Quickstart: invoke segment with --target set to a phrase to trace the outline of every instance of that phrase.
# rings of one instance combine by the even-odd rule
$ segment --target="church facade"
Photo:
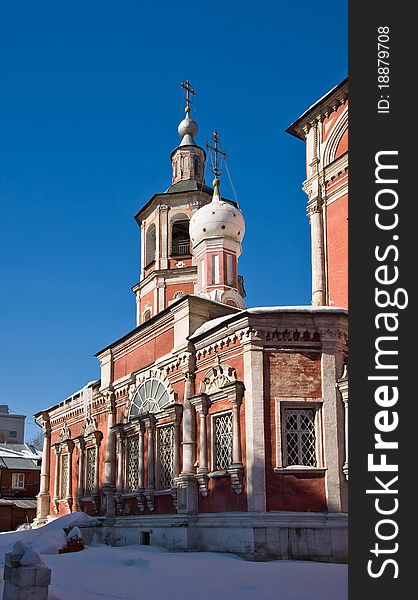
[[[186,82],[187,96],[186,118],[179,124],[180,145],[171,153],[172,181],[166,192],[154,195],[135,216],[141,231],[141,273],[139,283],[133,287],[137,310],[137,327],[97,353],[102,376],[63,401],[34,415],[45,433],[37,522],[42,525],[48,518],[80,509],[100,518],[100,526],[83,531],[87,539],[95,533],[104,542],[119,545],[139,542],[181,550],[195,549],[234,552],[250,558],[293,558],[344,562],[347,557],[347,494],[348,460],[346,449],[348,386],[346,378],[347,342],[347,316],[343,292],[332,282],[334,243],[340,244],[339,233],[327,235],[327,258],[317,232],[313,232],[313,260],[329,278],[319,297],[314,287],[313,306],[248,308],[238,267],[246,221],[237,203],[221,197],[219,176],[222,153],[216,131],[214,137],[214,179],[212,188],[205,183],[206,151],[196,144],[197,124],[190,116],[189,86]],[[290,132],[301,137],[305,126],[303,115]],[[309,164],[305,189],[314,189],[314,174]],[[333,203],[329,187],[316,204]],[[308,163],[312,156],[311,125],[305,136],[308,146]],[[332,113],[335,121],[328,133],[337,125],[344,99]],[[321,157],[328,149],[326,140],[322,138]],[[336,229],[328,213],[328,231]],[[315,201],[309,192],[308,213]],[[338,135],[343,140],[346,131],[340,128]],[[326,239],[321,215],[322,240]],[[334,147],[343,145],[332,137]]]

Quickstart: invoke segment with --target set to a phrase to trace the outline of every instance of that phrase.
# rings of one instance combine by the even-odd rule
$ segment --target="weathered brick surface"
[[[265,367],[269,382],[269,395],[271,398],[276,397],[321,397],[321,383],[320,354],[316,352],[268,352],[266,355],[266,363]]]

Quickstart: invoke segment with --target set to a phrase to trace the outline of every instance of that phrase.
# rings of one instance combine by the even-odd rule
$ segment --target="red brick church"
[[[178,128],[181,143],[171,153],[172,171],[170,187],[144,204],[135,217],[141,232],[141,279],[133,288],[136,299],[137,327],[97,353],[102,377],[55,405],[34,415],[45,433],[37,522],[78,509],[101,517],[101,527],[84,531],[87,538],[95,532],[102,540],[112,544],[145,543],[169,548],[235,552],[250,558],[269,557],[345,561],[347,554],[347,494],[348,460],[346,445],[348,394],[346,371],[347,345],[347,81],[343,82],[306,111],[287,131],[306,141],[308,213],[312,225],[312,306],[247,308],[238,264],[245,232],[244,216],[236,202],[223,198],[220,191],[221,151],[217,134],[210,150],[214,157],[212,188],[205,183],[206,151],[195,142],[199,126],[190,116],[190,86],[187,81],[186,115]]]

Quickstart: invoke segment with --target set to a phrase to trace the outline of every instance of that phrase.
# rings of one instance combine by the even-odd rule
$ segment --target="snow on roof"
[[[74,392],[69,396],[53,405],[52,405],[45,409],[37,413],[35,413],[34,417],[41,414],[43,412],[47,412],[53,409],[58,407],[61,404],[65,404],[66,402],[70,401],[75,398],[74,397],[78,396],[82,397],[83,391],[99,383],[100,383],[100,379],[98,380],[92,380],[87,383],[84,387]]]
[[[349,312],[345,309],[340,307],[328,306],[313,306],[309,305],[305,306],[283,306],[261,307],[256,307],[250,308],[245,311],[250,314],[273,313],[287,312],[304,313],[319,314],[324,313],[339,314],[341,313],[346,314]]]
[[[319,314],[348,314],[347,310],[343,308],[327,306],[314,306],[308,305],[306,306],[278,306],[258,307],[248,308],[232,314],[227,315],[208,321],[199,327],[188,339],[192,340],[210,331],[219,325],[230,320],[234,320],[238,315],[251,314],[255,315],[260,314],[296,313]]]

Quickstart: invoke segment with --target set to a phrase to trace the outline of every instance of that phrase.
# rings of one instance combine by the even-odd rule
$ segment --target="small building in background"
[[[0,532],[13,530],[19,525],[32,522],[36,514],[36,496],[39,491],[41,463],[41,454],[30,444],[24,443],[24,430],[25,416],[9,414],[9,409],[7,405],[0,405]]]
[[[0,443],[8,442],[20,444],[24,444],[24,432],[26,415],[22,415],[10,414],[8,405],[0,404]]]

